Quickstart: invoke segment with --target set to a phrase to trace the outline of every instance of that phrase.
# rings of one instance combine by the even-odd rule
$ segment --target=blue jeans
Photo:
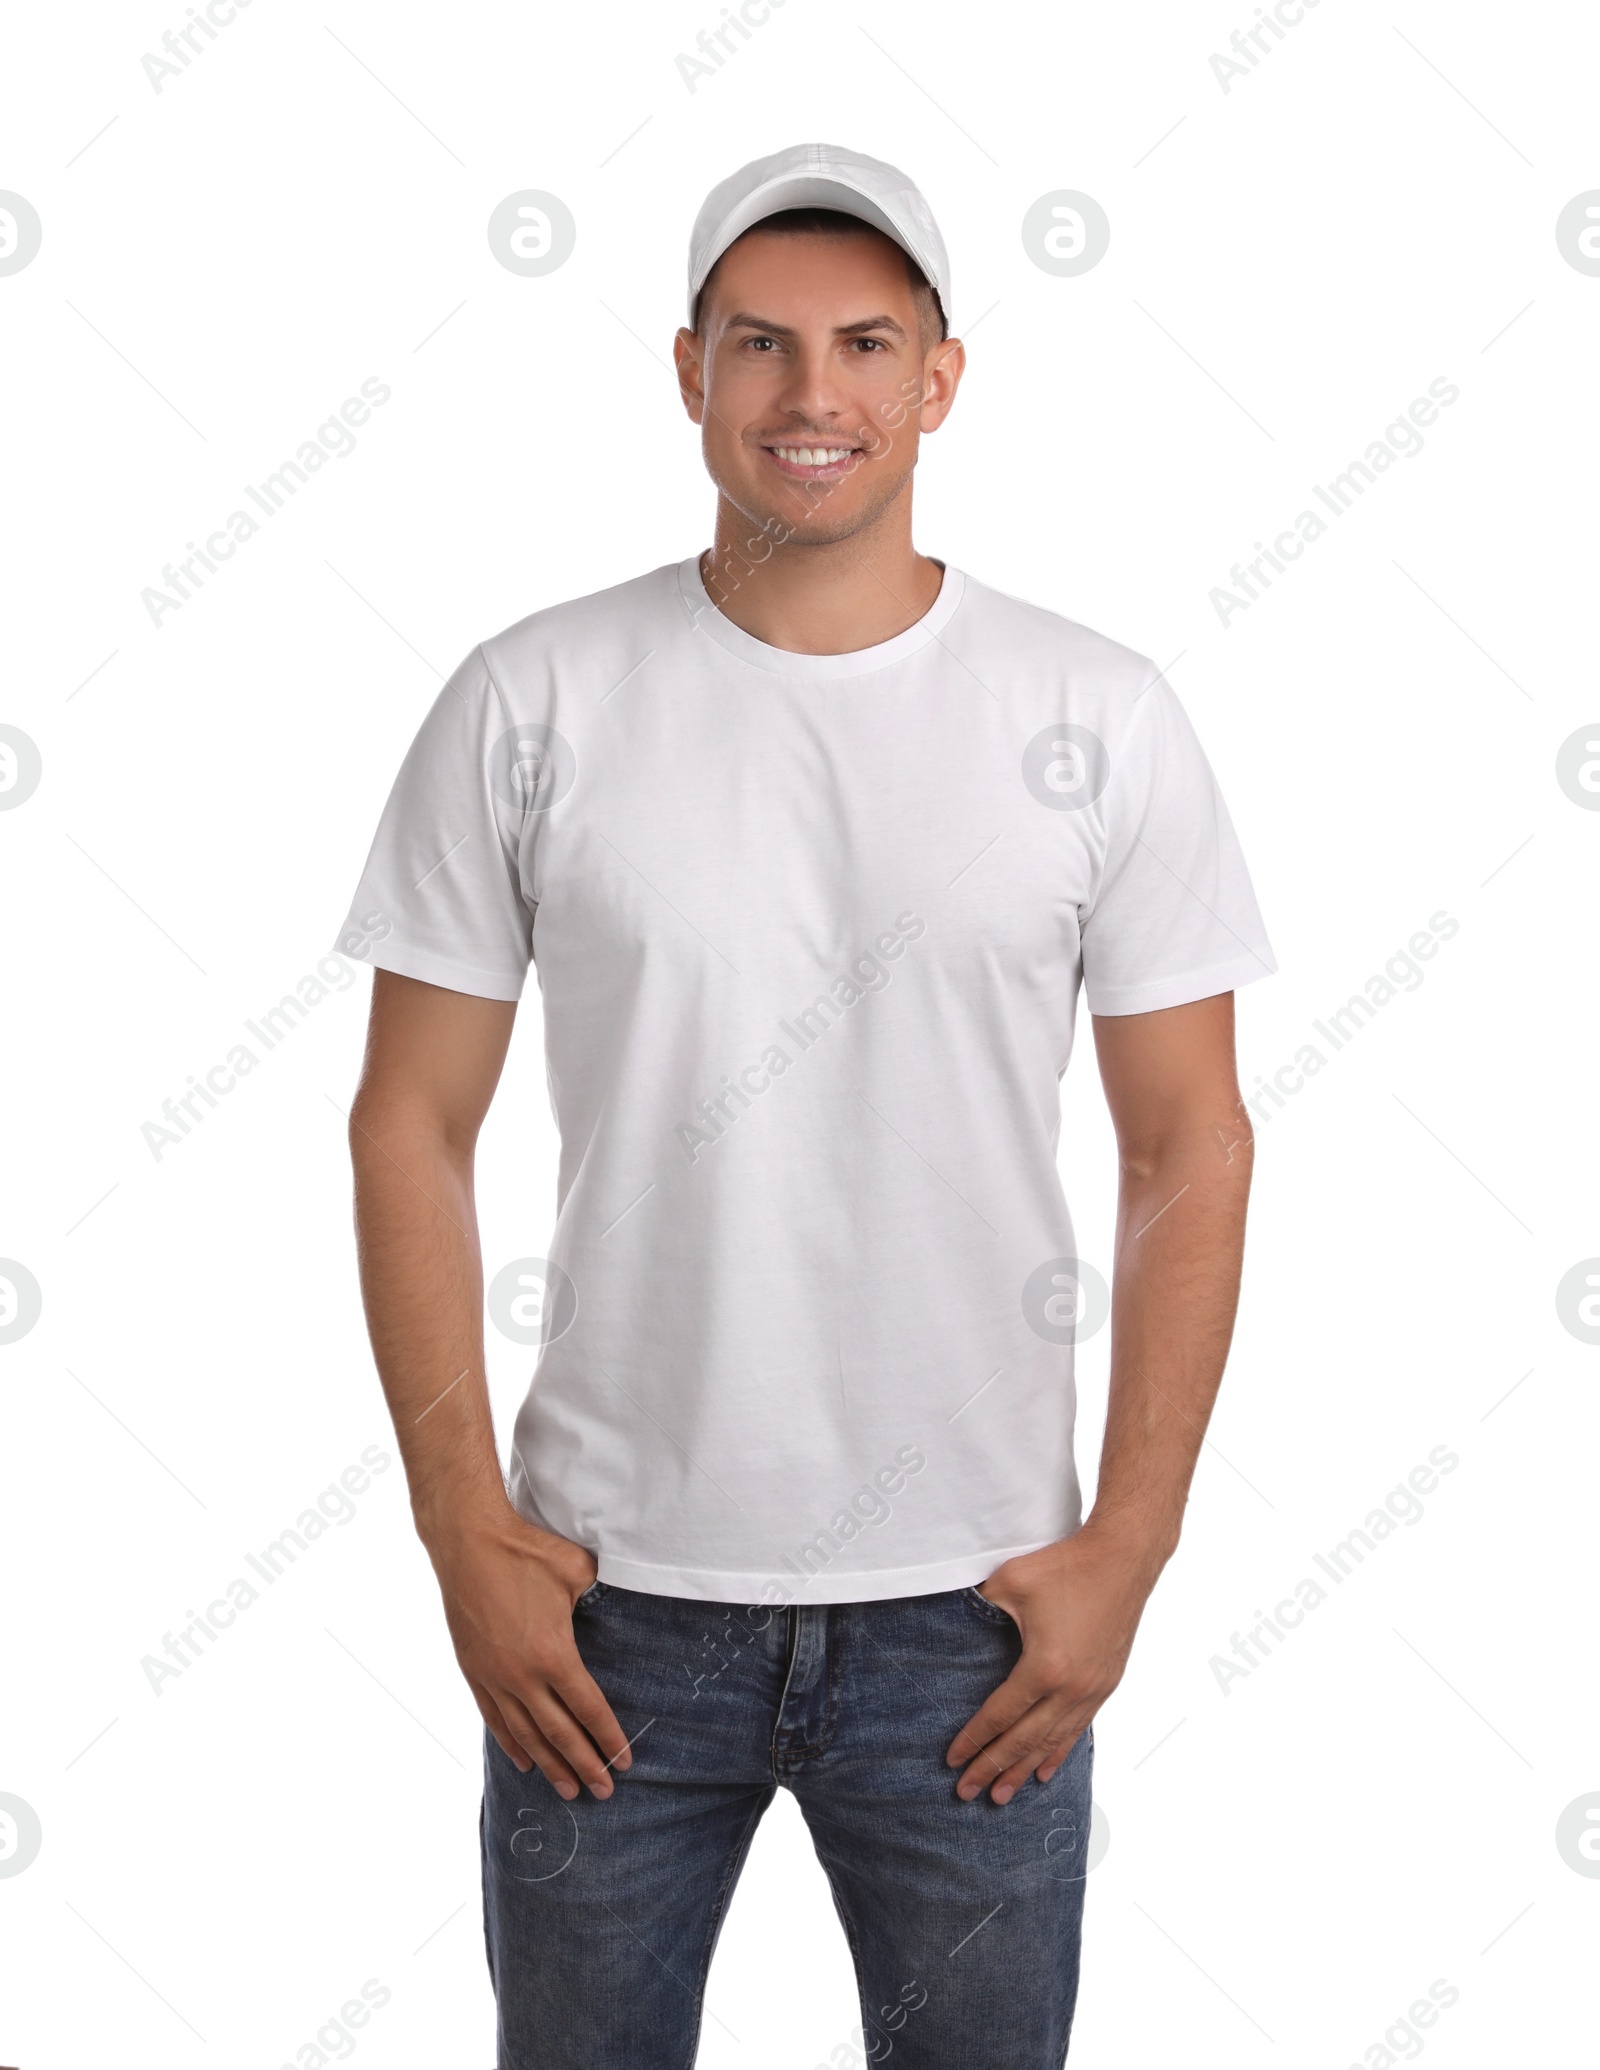
[[[1066,2055],[1076,1995],[1090,1812],[1092,1731],[1045,1785],[1029,1779],[1007,1805],[959,1801],[945,1753],[956,1732],[1017,1663],[1021,1641],[1011,1618],[972,1589],[838,1606],[743,1607],[644,1594],[597,1582],[573,1612],[578,1648],[632,1744],[633,1762],[608,1799],[562,1800],[536,1770],[522,1775],[488,1734],[481,1834],[488,1955],[498,2006],[498,2070],[690,2070],[696,2054],[705,1981],[723,1917],[758,1822],[780,1784],[793,1790],[830,1883],[857,1973],[863,2034],[836,2062],[894,2061],[896,2070],[1058,2070]],[[753,2057],[788,2070],[776,2036],[745,2036]]]

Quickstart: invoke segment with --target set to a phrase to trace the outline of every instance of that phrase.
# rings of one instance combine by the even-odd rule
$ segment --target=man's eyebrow
[[[907,334],[897,320],[885,313],[861,319],[849,324],[835,327],[834,335],[843,337],[883,330],[903,339]],[[779,337],[792,338],[799,334],[792,328],[749,312],[737,312],[726,320],[726,329],[746,328]]]
[[[836,329],[836,335],[847,336],[881,330],[887,330],[902,338],[906,336],[905,329],[889,314],[880,314]]]

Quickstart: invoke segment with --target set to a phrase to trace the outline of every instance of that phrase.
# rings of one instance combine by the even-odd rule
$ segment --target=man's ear
[[[919,428],[924,434],[934,431],[943,423],[951,408],[965,367],[964,347],[958,338],[949,338],[937,345],[928,356],[924,369],[922,401],[919,416]]]
[[[686,328],[679,328],[674,341],[674,357],[677,370],[680,394],[690,421],[699,426],[703,422],[705,407],[703,368],[704,342],[697,334]]]

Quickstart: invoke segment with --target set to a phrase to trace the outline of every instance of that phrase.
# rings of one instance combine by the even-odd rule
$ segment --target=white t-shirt
[[[514,1437],[510,1493],[524,1516],[593,1550],[601,1580],[646,1592],[741,1603],[872,1600],[963,1587],[1077,1527],[1072,1335],[1102,1319],[1109,1259],[1081,1273],[1056,1161],[1060,1080],[1071,1051],[1080,975],[1093,1014],[1139,1014],[1231,990],[1275,969],[1237,839],[1208,764],[1176,697],[1148,660],[1093,632],[947,569],[931,611],[895,639],[844,655],[795,654],[759,642],[715,608],[693,559],[529,617],[473,651],[434,703],[397,778],[339,946],[386,969],[460,992],[516,1001],[532,958],[543,997],[549,1084],[562,1144],[540,1351]]]

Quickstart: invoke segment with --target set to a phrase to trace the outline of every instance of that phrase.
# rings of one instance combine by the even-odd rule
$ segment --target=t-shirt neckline
[[[769,674],[800,680],[830,681],[874,672],[903,660],[936,638],[954,615],[963,595],[964,577],[959,570],[944,564],[940,590],[929,610],[902,633],[869,647],[836,654],[802,653],[770,646],[739,627],[719,609],[705,588],[700,572],[699,553],[678,564],[679,593],[692,625],[733,656]]]

